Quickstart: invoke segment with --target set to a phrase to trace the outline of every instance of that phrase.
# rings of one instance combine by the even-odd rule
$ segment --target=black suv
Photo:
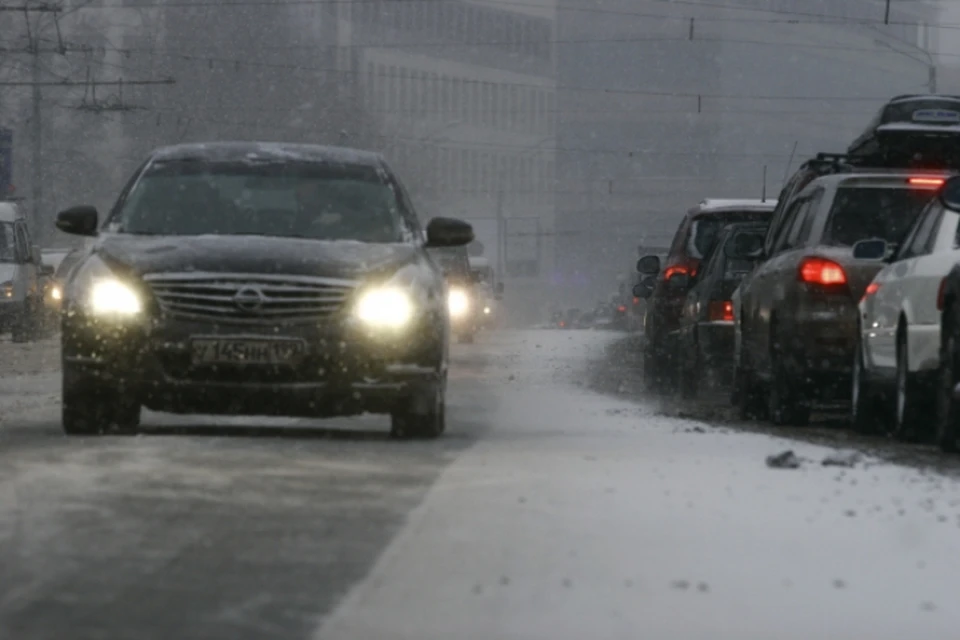
[[[473,239],[472,227],[458,220],[434,218],[423,232],[405,189],[381,157],[373,153],[309,145],[246,143],[213,143],[175,146],[154,151],[127,184],[102,224],[92,206],[78,206],[59,213],[56,226],[64,232],[97,238],[92,248],[70,272],[64,285],[62,326],[63,428],[69,434],[94,434],[109,426],[130,430],[138,425],[141,406],[167,412],[321,417],[369,412],[391,414],[395,436],[437,437],[443,431],[449,332],[449,319],[444,278],[425,252],[427,246],[463,246]]]

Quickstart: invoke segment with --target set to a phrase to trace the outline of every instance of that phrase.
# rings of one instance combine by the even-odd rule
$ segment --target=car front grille
[[[182,274],[154,274],[145,277],[162,312],[167,315],[216,319],[234,322],[255,323],[320,319],[337,313],[356,286],[355,282],[341,279],[293,276],[273,276],[254,274],[220,274],[186,273]]]

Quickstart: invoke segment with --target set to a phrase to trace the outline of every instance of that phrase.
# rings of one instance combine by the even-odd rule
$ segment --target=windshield
[[[112,221],[120,232],[133,234],[170,235],[235,234],[309,238],[320,240],[351,240],[380,243],[401,241],[401,220],[397,195],[381,173],[371,167],[331,167],[314,163],[274,163],[263,165],[243,163],[208,163],[181,161],[161,164],[147,170],[131,191]]]
[[[0,262],[15,262],[16,258],[16,253],[15,232],[14,225],[10,223],[0,223]]]
[[[741,222],[753,222],[766,221],[770,219],[771,211],[731,211],[729,212],[707,214],[695,219],[692,226],[691,235],[691,242],[688,249],[693,258],[702,259],[710,252],[723,229],[729,224]]]
[[[833,202],[824,236],[824,244],[839,246],[851,246],[863,239],[881,238],[891,243],[899,243],[923,208],[933,196],[932,191],[884,187],[840,187]]]

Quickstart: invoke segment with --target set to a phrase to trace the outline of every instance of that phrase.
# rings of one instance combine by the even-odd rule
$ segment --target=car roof
[[[722,199],[708,198],[703,200],[695,207],[690,210],[690,214],[715,213],[738,210],[768,211],[772,212],[776,206],[778,200],[772,199]]]
[[[275,142],[243,142],[235,141],[179,144],[155,149],[150,155],[150,161],[159,162],[196,159],[201,160],[229,162],[234,161],[294,161],[375,166],[384,166],[385,162],[381,154],[374,152],[349,148],[314,144]]]
[[[8,202],[0,202],[0,222],[13,222],[22,219],[23,217],[18,208],[12,203]]]

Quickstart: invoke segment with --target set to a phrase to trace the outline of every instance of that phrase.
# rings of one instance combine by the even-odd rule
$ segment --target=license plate
[[[258,365],[288,365],[296,363],[305,353],[305,344],[298,340],[267,340],[222,338],[224,339],[193,339],[191,344],[192,350],[192,360],[195,365],[210,364]]]

